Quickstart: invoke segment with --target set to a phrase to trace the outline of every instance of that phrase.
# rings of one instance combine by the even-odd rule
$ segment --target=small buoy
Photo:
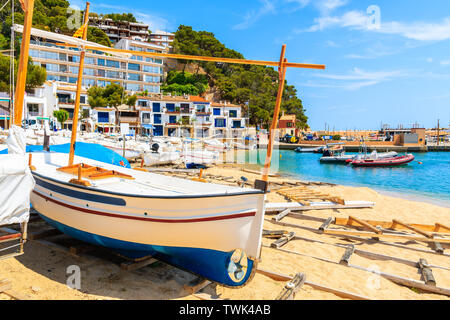
[[[280,159],[282,159],[282,155],[280,155]]]
[[[418,162],[418,164],[422,165],[424,163],[422,162]]]

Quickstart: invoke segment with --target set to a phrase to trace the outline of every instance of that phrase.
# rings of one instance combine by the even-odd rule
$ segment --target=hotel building
[[[163,59],[143,56],[141,52],[166,52],[166,48],[149,43],[128,39],[122,39],[116,43],[116,48],[135,51],[135,55],[120,56],[114,55],[107,55],[98,51],[90,50],[86,52],[81,100],[81,108],[88,109],[87,88],[94,86],[104,87],[112,83],[116,83],[122,86],[130,94],[145,92],[147,94],[159,94],[164,72],[164,64]],[[45,87],[37,90],[43,90],[39,95],[43,94],[49,101],[45,104],[51,107],[48,111],[39,110],[37,106],[28,106],[30,112],[51,115],[55,109],[66,109],[71,116],[67,124],[70,130],[75,102],[75,93],[80,57],[80,50],[76,48],[59,46],[52,40],[39,38],[40,40],[32,40],[30,44],[30,54],[35,64],[47,69],[47,81]]]
[[[241,106],[224,103],[212,103],[198,96],[164,96],[145,97],[142,96],[138,98],[136,109],[139,111],[139,117],[141,128],[144,133],[150,134],[153,131],[154,136],[165,136],[201,138],[214,136],[220,138],[231,137],[240,138],[244,135],[247,124],[247,120],[242,116]]]
[[[170,49],[175,38],[175,34],[167,32],[161,31],[156,31],[150,35],[150,41],[155,44],[159,46],[162,46]]]
[[[149,41],[150,33],[149,35],[148,25],[142,23],[123,21],[115,21],[109,18],[95,17],[91,16],[89,19],[89,24],[90,26],[99,28],[105,32],[109,38],[113,45],[120,41],[121,39],[126,38],[133,38],[145,42]]]

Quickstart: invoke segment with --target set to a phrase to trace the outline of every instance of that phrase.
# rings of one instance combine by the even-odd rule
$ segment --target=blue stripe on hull
[[[252,273],[254,265],[253,261],[248,258],[248,266],[247,273],[241,282],[236,283],[229,278],[227,269],[229,264],[232,253],[196,248],[168,247],[148,245],[124,241],[110,238],[82,231],[65,225],[40,214],[45,221],[62,232],[72,237],[91,244],[98,245],[112,249],[123,255],[132,258],[141,258],[150,255],[160,260],[208,279],[228,286],[235,287],[244,285],[249,279]]]

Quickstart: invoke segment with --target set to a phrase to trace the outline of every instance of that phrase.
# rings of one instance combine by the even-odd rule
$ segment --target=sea
[[[323,164],[319,162],[321,154],[299,153],[288,150],[275,150],[274,152],[271,172],[276,172],[306,181],[335,183],[336,184],[359,187],[369,187],[383,194],[394,196],[411,200],[427,202],[450,208],[450,152],[443,152],[414,153],[415,161],[406,166],[387,168],[356,168],[346,164]],[[246,162],[250,164],[256,164],[260,166],[264,165],[266,150],[257,150],[247,152]]]

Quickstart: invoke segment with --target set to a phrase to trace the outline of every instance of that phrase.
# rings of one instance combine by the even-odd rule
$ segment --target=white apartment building
[[[149,34],[148,25],[141,23],[136,22],[120,21],[115,21],[109,18],[91,16],[89,19],[89,25],[95,27],[102,29],[107,35],[112,43],[115,44],[123,38],[132,38],[130,37],[138,38],[142,41],[149,41]]]
[[[165,136],[201,138],[215,136],[221,138],[229,136],[240,138],[245,134],[246,124],[246,119],[241,116],[241,106],[222,103],[212,103],[200,97],[194,96],[161,96],[150,97],[139,97],[136,108],[139,112],[139,119],[143,132],[148,134],[153,130],[154,136]]]
[[[87,51],[83,73],[83,82],[82,93],[80,101],[82,110],[89,109],[87,94],[87,88],[94,86],[105,87],[113,82],[122,86],[130,94],[159,94],[164,72],[164,60],[156,57],[147,57],[141,54],[145,52],[166,52],[166,48],[149,43],[130,39],[122,39],[116,43],[116,48],[135,51],[136,55],[109,55],[93,50]],[[52,116],[53,110],[64,109],[68,111],[70,116],[65,127],[71,129],[75,100],[76,83],[79,70],[80,50],[76,48],[59,46],[53,40],[41,38],[33,39],[30,44],[30,55],[34,63],[47,69],[47,81],[44,87],[36,90],[35,94],[25,98],[27,108],[23,118],[38,115]],[[95,118],[97,113],[90,113]],[[105,127],[105,123],[100,124]],[[95,42],[90,44],[94,46]],[[100,118],[104,120],[105,116]]]
[[[157,30],[159,31],[153,32],[150,36],[150,41],[155,44],[159,46],[162,46],[170,49],[175,38],[175,34],[168,32]]]

